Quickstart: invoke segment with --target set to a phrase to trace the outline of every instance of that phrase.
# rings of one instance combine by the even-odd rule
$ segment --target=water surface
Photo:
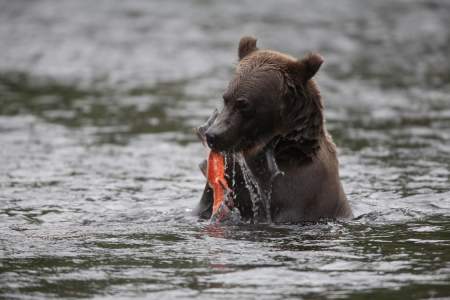
[[[221,1],[20,1],[0,1],[0,294],[7,299],[115,298],[282,299],[288,298],[393,299],[450,297],[450,60],[450,5],[443,1],[342,1],[333,6],[327,1]],[[197,166],[206,153],[191,129],[202,123],[219,103],[237,58],[237,42],[244,33],[258,36],[260,46],[285,51],[300,57],[309,51],[320,51],[326,61],[317,78],[326,106],[327,125],[339,149],[342,181],[357,218],[353,221],[303,225],[254,225],[212,227],[190,215],[201,194],[205,182]]]

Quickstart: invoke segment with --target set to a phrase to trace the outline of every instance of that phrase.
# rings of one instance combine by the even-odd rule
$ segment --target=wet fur
[[[240,60],[235,76],[224,95],[224,99],[232,101],[247,94],[253,99],[265,99],[261,105],[276,105],[266,107],[273,109],[272,114],[262,110],[267,115],[262,115],[263,120],[259,120],[260,126],[239,132],[249,121],[237,119],[243,123],[230,135],[233,141],[224,142],[219,146],[228,151],[228,160],[227,173],[230,179],[234,170],[235,186],[232,187],[236,194],[236,205],[245,219],[253,219],[250,196],[245,184],[240,166],[234,163],[231,152],[242,151],[248,166],[261,187],[271,189],[270,209],[271,219],[275,222],[293,222],[316,221],[322,218],[345,218],[353,215],[345,195],[339,177],[339,169],[335,145],[325,127],[322,99],[315,83],[311,78],[316,73],[323,61],[320,55],[310,54],[300,61],[286,54],[270,50],[259,50],[256,46],[256,38],[246,37],[240,40],[238,53]],[[274,152],[276,161],[283,174],[270,183],[270,175],[265,165],[265,157],[262,149],[274,139],[278,139]],[[202,217],[209,218],[211,213],[212,197],[212,190],[206,184],[197,212]],[[229,111],[222,114],[222,119],[216,122],[215,127],[225,124],[231,129],[233,125],[225,118],[231,115]],[[258,119],[259,115],[251,117]],[[226,136],[227,132],[221,134]]]

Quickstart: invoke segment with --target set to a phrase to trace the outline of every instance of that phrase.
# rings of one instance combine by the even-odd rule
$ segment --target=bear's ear
[[[240,39],[238,51],[239,60],[241,60],[246,56],[252,52],[258,50],[257,46],[256,48],[257,39],[253,38],[255,37],[245,36]]]
[[[299,61],[293,62],[288,65],[288,72],[295,78],[299,80],[304,84],[314,76],[317,72],[324,61],[323,57],[317,53],[311,53]]]

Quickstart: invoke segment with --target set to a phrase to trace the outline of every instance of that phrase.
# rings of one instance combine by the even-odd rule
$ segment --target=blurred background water
[[[209,1],[205,0],[173,1],[79,1],[59,0],[47,1],[1,0],[0,5],[0,297],[11,299],[84,298],[107,299],[111,298],[286,299],[290,298],[397,299],[422,299],[450,297],[450,2],[434,0],[388,1]],[[327,125],[339,148],[342,181],[357,218],[351,221],[302,226],[283,225],[212,228],[190,215],[201,194],[205,182],[197,166],[206,153],[191,129],[202,123],[216,106],[220,106],[222,95],[236,63],[239,37],[250,34],[258,38],[260,47],[284,51],[299,57],[310,51],[320,51],[326,61],[317,78],[326,106]]]

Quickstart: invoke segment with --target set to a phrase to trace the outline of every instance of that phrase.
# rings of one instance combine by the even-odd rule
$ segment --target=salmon
[[[200,168],[207,179],[208,184],[213,191],[213,199],[212,212],[210,220],[212,224],[224,223],[239,224],[241,221],[240,211],[234,206],[233,191],[231,190],[225,177],[225,156],[215,150],[210,150],[206,164],[206,169],[204,163],[200,164]],[[205,147],[209,148],[206,141],[205,133],[209,127],[213,124],[218,114],[218,110],[216,109],[206,123],[196,129],[197,135]]]
[[[218,152],[211,150],[209,154],[207,166],[207,179],[210,186],[213,190],[213,203],[212,214],[215,215],[222,204],[225,200],[225,194],[229,189],[228,184],[225,178],[225,163],[224,156]]]

